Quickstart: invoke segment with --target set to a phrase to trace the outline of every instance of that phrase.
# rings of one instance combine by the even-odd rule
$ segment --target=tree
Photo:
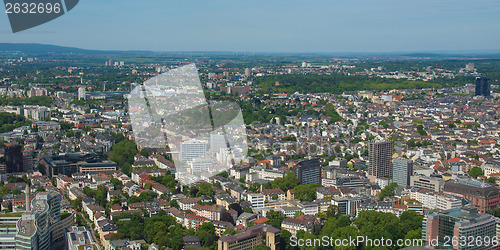
[[[222,235],[233,235],[237,233],[233,228],[229,228],[225,230]]]
[[[305,214],[301,211],[299,210],[295,212],[294,217],[295,218],[299,217],[300,216]]]
[[[194,234],[200,238],[201,245],[205,247],[209,247],[214,243],[216,238],[215,233],[215,228],[213,224],[209,222],[204,222],[204,223],[200,225],[198,232]]]
[[[479,167],[473,167],[469,172],[469,174],[471,177],[476,178],[481,175],[483,175],[483,170]]]
[[[285,192],[289,190],[290,189],[294,189],[295,186],[299,185],[299,181],[298,179],[293,172],[289,171],[291,172],[287,172],[284,178],[279,178],[281,177],[275,178],[275,179],[271,184],[273,189],[274,188],[279,188],[283,190]]]
[[[391,184],[383,188],[379,194],[378,195],[378,196],[382,201],[385,197],[390,196],[394,196],[394,193],[397,186],[398,186],[397,183],[391,183]]]
[[[316,198],[316,187],[320,187],[321,185],[313,183],[309,184],[303,185],[299,185],[294,188],[295,198],[301,201],[308,201],[310,202],[315,200]]]
[[[258,245],[253,249],[256,250],[270,250],[271,248],[265,245]]]
[[[273,210],[271,210],[266,213],[266,217],[270,220],[269,221],[265,223],[279,229],[281,229],[281,224],[284,218],[285,218],[284,215],[280,214]]]
[[[140,151],[140,155],[145,156],[143,157],[147,157],[151,154],[149,150],[143,149]]]
[[[176,208],[178,208],[179,210],[180,207],[177,201],[178,200],[171,200],[170,202],[170,206]]]
[[[153,183],[149,182],[145,184],[144,187],[145,189],[150,190],[152,189],[152,184]]]
[[[491,183],[496,184],[496,178],[494,177],[490,177],[485,180]]]
[[[114,197],[113,195],[111,202],[113,205],[117,204],[121,204],[122,199],[121,195],[115,195]]]
[[[216,175],[216,176],[220,176],[226,178],[228,178],[228,172],[227,171],[223,171],[217,174]]]
[[[137,148],[136,144],[132,141],[127,139],[125,139],[117,143],[112,146],[108,154],[108,156],[111,160],[115,162],[121,167],[123,172],[127,174],[130,174],[131,165],[134,161],[134,157],[137,153]]]
[[[427,133],[424,129],[423,125],[419,124],[418,126],[417,124],[417,132],[422,136],[427,136]]]
[[[205,182],[201,182],[201,183],[197,185],[197,189],[199,190],[197,194],[195,195],[198,197],[204,195],[211,196],[213,193],[213,188],[211,184]]]
[[[339,207],[335,205],[330,205],[327,209],[327,210],[326,214],[327,218],[333,217],[336,218],[341,215]]]

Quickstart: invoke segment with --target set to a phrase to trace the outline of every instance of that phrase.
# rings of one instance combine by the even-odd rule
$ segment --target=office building
[[[392,157],[393,151],[392,142],[387,142],[370,142],[368,146],[369,154],[369,161],[368,174],[371,180],[376,178],[385,177],[391,178],[393,173],[392,172]]]
[[[46,156],[43,158],[42,165],[44,165],[46,172],[49,177],[57,176],[58,174],[62,174],[68,176],[78,172],[86,173],[93,172],[98,172],[115,171],[118,166],[116,163],[96,154],[92,153],[73,153],[71,154],[67,153],[67,154],[52,156]]]
[[[280,249],[279,243],[280,241],[280,230],[273,227],[269,225],[264,224],[261,224],[247,228],[244,232],[238,234],[232,235],[226,235],[221,237],[218,241],[218,250],[250,250],[260,245],[264,245],[269,246],[271,250],[275,250]]]
[[[35,106],[31,105],[31,106],[18,107],[16,113],[20,114],[29,119],[31,119],[39,121],[43,121],[51,117],[50,111],[47,107],[41,106]]]
[[[321,165],[318,159],[313,159],[311,160],[305,160],[300,162],[294,167],[296,176],[299,180],[301,185],[313,183],[319,184],[323,183],[320,181],[322,180],[321,175]]]
[[[497,208],[500,203],[500,198],[499,189],[494,185],[483,182],[476,180],[453,180],[445,182],[442,192],[454,195],[460,196],[470,201],[471,205],[477,208],[480,213],[485,213],[490,210]]]
[[[22,151],[22,146],[17,144],[7,144],[5,150],[5,158],[6,172],[9,173],[16,173],[23,172],[24,157]]]
[[[413,172],[413,162],[410,160],[405,159],[401,158],[397,158],[393,160],[393,172],[392,170],[393,183],[397,183],[399,185],[397,186],[405,187],[410,185],[410,177],[412,176]]]
[[[410,186],[422,189],[431,190],[429,191],[439,192],[441,191],[445,181],[444,180],[440,178],[423,176],[416,175],[410,177]]]
[[[361,205],[365,205],[369,203],[370,202],[370,198],[366,196],[359,196],[355,197],[336,197],[332,198],[332,205],[338,206],[339,210],[342,215],[356,215]]]
[[[490,95],[490,90],[491,86],[490,83],[490,79],[489,79],[485,77],[477,77],[476,79],[475,94],[476,96],[480,96],[489,97]]]
[[[64,230],[73,224],[73,216],[69,216],[61,220],[60,205],[62,198],[60,194],[54,190],[37,193],[35,197],[31,200],[29,186],[26,189],[26,212],[20,212],[10,213],[0,216],[0,249],[14,249],[18,250],[39,249],[51,249],[53,242],[63,239]]]
[[[205,156],[205,155],[207,151],[207,144],[203,142],[197,141],[193,141],[191,142],[186,142],[181,144],[180,147],[180,159],[183,163],[187,163],[187,162],[200,157]]]
[[[494,216],[487,214],[481,215],[476,213],[475,209],[454,209],[438,212],[429,213],[424,219],[422,224],[422,238],[430,249],[439,249],[448,248],[443,246],[448,240],[451,247],[451,239],[478,239],[482,242],[492,240],[496,235],[496,220]],[[477,244],[474,240],[471,244],[458,244],[452,249],[490,249],[492,245],[486,246],[486,244]]]
[[[247,195],[247,199],[251,204],[253,209],[260,209],[264,208],[265,200],[265,195],[258,193],[248,193]]]
[[[83,87],[79,87],[78,90],[78,100],[86,100],[86,89]]]

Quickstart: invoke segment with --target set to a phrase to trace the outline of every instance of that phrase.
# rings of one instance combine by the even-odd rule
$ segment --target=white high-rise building
[[[219,152],[222,147],[224,149],[227,148],[225,136],[222,134],[211,134],[210,137],[210,152],[214,155]]]
[[[79,89],[78,87],[78,100],[86,100],[86,89],[84,87],[80,87]]]
[[[191,142],[186,142],[181,144],[180,147],[180,158],[182,162],[187,163],[187,162],[205,155],[207,151],[207,147],[206,143],[198,141],[193,141]]]

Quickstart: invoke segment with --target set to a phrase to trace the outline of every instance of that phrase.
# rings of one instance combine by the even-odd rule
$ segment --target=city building
[[[274,189],[268,189],[262,190],[262,194],[264,194],[266,200],[284,200],[286,199],[284,191],[278,188]]]
[[[83,87],[79,87],[78,90],[78,100],[86,100],[86,89]]]
[[[24,157],[22,151],[22,146],[18,144],[9,144],[5,146],[5,151],[4,155],[5,159],[6,171],[8,173],[16,173],[23,172],[23,161]]]
[[[319,222],[319,218],[313,215],[301,215],[296,218],[285,218],[282,222],[281,227],[286,230],[290,232],[292,235],[296,235],[298,231],[302,230],[306,232],[313,233],[317,229],[318,229]]]
[[[362,187],[367,185],[371,182],[367,178],[359,176],[341,176],[343,177],[338,177],[330,179],[326,179],[324,177],[322,180],[322,185],[325,186],[334,186],[338,188],[347,187],[353,188],[354,187]]]
[[[410,185],[413,187],[424,189],[436,192],[440,192],[441,191],[444,184],[444,179],[433,177],[422,176],[418,175],[415,175],[410,177]]]
[[[264,194],[248,193],[247,196],[247,200],[252,204],[252,208],[255,209],[265,208],[264,207],[265,200],[265,196]]]
[[[196,215],[200,216],[205,217],[211,220],[217,220],[217,221],[221,219],[221,216],[224,210],[223,206],[217,205],[202,205],[196,204],[191,207],[192,211],[196,213]]]
[[[17,114],[23,115],[25,117],[29,119],[31,119],[39,121],[43,121],[51,117],[51,115],[50,111],[47,107],[39,106],[29,106],[25,105],[25,106],[17,108]]]
[[[410,178],[413,174],[413,161],[401,158],[397,158],[393,159],[393,169],[392,173],[393,183],[397,183],[399,185],[397,186],[405,187],[410,185]]]
[[[485,213],[489,210],[497,208],[500,202],[500,198],[499,189],[493,185],[483,182],[476,180],[453,180],[445,182],[442,192],[465,198],[465,199],[469,200],[472,205],[477,208],[480,213]]]
[[[47,94],[47,89],[43,88],[34,87],[32,88],[26,92],[27,97],[44,96],[48,95]]]
[[[70,176],[75,173],[80,172],[85,173],[94,172],[98,172],[115,171],[118,166],[116,163],[96,154],[92,153],[69,153],[65,154],[52,156],[44,156],[42,163],[45,167],[46,172],[49,177],[56,176],[60,174]]]
[[[247,228],[244,232],[238,234],[232,235],[226,235],[219,238],[218,243],[218,250],[250,250],[254,248],[259,245],[264,245],[269,246],[271,250],[275,250],[280,249],[279,243],[280,241],[280,230],[273,227],[269,225],[264,224],[261,224]]]
[[[371,181],[374,181],[375,178],[384,177],[392,177],[392,157],[393,151],[392,142],[381,141],[379,142],[371,142],[368,144],[369,158],[368,174]]]
[[[482,242],[493,239],[496,235],[496,220],[494,216],[487,214],[481,215],[476,213],[476,209],[463,209],[454,209],[437,212],[431,212],[424,218],[422,228],[422,238],[426,243],[427,246],[432,249],[439,249],[443,248],[445,243],[449,241],[448,245],[451,246],[451,239],[478,239]],[[452,249],[490,249],[491,243],[487,246],[484,244],[476,244],[473,241],[473,244],[456,244]]]
[[[319,184],[323,183],[321,181],[321,165],[318,159],[313,159],[311,160],[305,160],[298,163],[294,168],[296,177],[298,178],[301,185],[313,183]]]
[[[205,155],[207,151],[206,146],[207,148],[207,144],[199,141],[195,141],[191,142],[186,142],[181,144],[180,147],[180,159],[183,163],[187,163],[187,162],[200,157],[205,156]]]
[[[480,96],[489,97],[491,90],[490,92],[491,87],[490,83],[490,79],[489,79],[485,77],[478,77],[476,78],[475,87],[475,94],[476,96]]]
[[[339,210],[342,215],[356,215],[358,210],[360,206],[364,204],[368,204],[370,201],[369,197],[363,196],[359,196],[357,197],[334,197],[332,200],[332,205],[338,206]]]
[[[69,216],[61,220],[60,205],[62,197],[59,193],[53,190],[37,193],[35,197],[31,200],[29,187],[26,187],[26,211],[11,213],[0,216],[0,249],[16,249],[20,250],[27,249],[50,249],[53,243],[63,239],[64,231],[67,227],[72,225],[73,221],[73,216]]]
[[[87,249],[97,250],[101,249],[98,243],[94,242],[93,238],[91,234],[85,227],[80,227],[75,226],[68,228],[66,234],[67,236],[66,249],[70,250],[74,250]]]

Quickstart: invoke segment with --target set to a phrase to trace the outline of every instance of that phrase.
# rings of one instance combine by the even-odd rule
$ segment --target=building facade
[[[405,187],[410,185],[410,178],[413,174],[413,161],[401,158],[395,158],[397,159],[393,159],[393,167],[392,171],[393,183],[397,183],[399,185],[397,186]]]
[[[226,235],[221,237],[218,241],[218,250],[249,250],[253,249],[259,245],[264,245],[269,246],[271,250],[275,250],[280,249],[279,245],[280,239],[280,230],[273,227],[269,225],[264,224],[261,224],[247,228],[244,232],[238,234],[232,235]]]
[[[299,162],[294,168],[296,177],[299,179],[301,185],[313,183],[319,184],[323,183],[321,181],[321,165],[318,159],[313,159],[311,160],[307,160]]]
[[[452,245],[451,241],[454,239],[460,241],[466,238],[468,243],[468,239],[480,240],[483,242],[493,239],[496,235],[496,220],[494,216],[486,214],[482,215],[476,213],[476,210],[472,209],[452,209],[446,211],[430,213],[424,218],[422,228],[422,238],[430,249],[441,249],[445,247],[444,244]],[[471,244],[456,244],[452,249],[490,249],[492,245],[491,244],[477,244],[474,242]]]
[[[384,142],[371,142],[368,144],[369,158],[368,175],[373,178],[388,177],[392,177],[392,153],[393,151],[392,142],[388,142],[382,141]]]

